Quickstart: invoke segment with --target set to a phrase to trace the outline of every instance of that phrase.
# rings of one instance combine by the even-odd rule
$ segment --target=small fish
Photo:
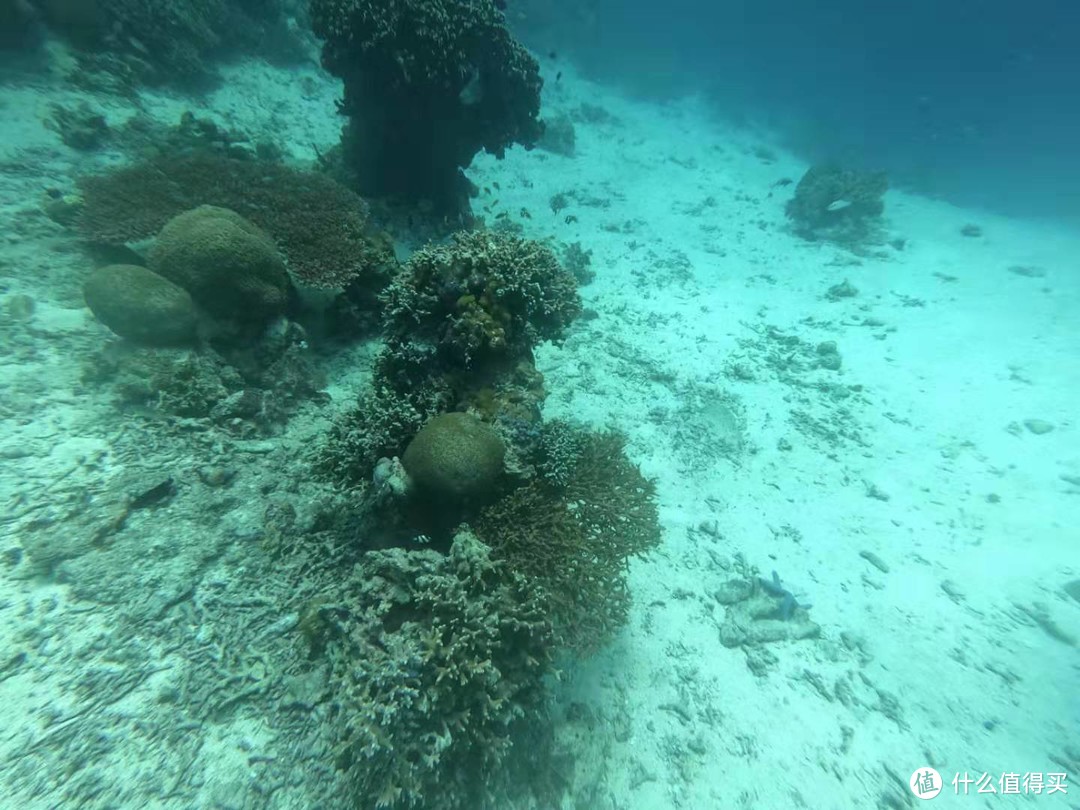
[[[548,57],[553,60],[557,59],[557,53],[555,50],[551,50],[548,54]]]
[[[506,0],[494,0],[495,7],[501,11],[505,11],[507,8],[507,4]]]
[[[562,77],[562,71],[558,71],[556,77],[556,82],[560,81]]]
[[[492,183],[492,187],[497,190],[501,190],[501,188],[498,182],[494,181]]]
[[[780,179],[773,183],[771,187],[775,188],[778,187],[785,187],[791,185],[794,181],[790,178],[785,177]]]
[[[565,224],[570,224],[578,222],[578,218],[574,215],[571,214],[566,216],[564,220]]]
[[[845,209],[851,206],[852,202],[848,200],[840,199],[832,202],[826,207],[826,211],[831,212],[837,212]]]

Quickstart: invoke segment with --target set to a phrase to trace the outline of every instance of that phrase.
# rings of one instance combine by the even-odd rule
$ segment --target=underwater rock
[[[720,627],[720,641],[725,648],[750,647],[777,642],[818,637],[821,627],[808,618],[809,605],[800,604],[782,583],[774,570],[770,579],[758,577],[753,580],[733,580],[724,584],[714,596],[726,607],[726,615]]]
[[[817,362],[818,367],[835,371],[840,369],[842,365],[842,360],[834,341],[825,341],[818,344],[816,348],[818,357]]]
[[[94,271],[84,284],[84,297],[88,306],[98,320],[119,336],[143,345],[154,346],[183,345],[192,341],[196,334],[197,315],[191,296],[185,290],[163,277],[141,266],[120,264],[101,267]]]

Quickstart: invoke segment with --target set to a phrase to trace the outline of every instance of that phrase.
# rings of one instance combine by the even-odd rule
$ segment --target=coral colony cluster
[[[55,195],[46,208],[54,219],[77,230],[99,261],[84,280],[84,299],[96,317],[123,341],[88,370],[88,381],[114,384],[123,401],[147,403],[174,415],[209,419],[241,436],[272,435],[301,402],[319,396],[315,355],[359,340],[380,340],[370,384],[313,448],[313,473],[353,496],[354,511],[336,532],[339,574],[300,619],[298,640],[332,675],[337,763],[358,807],[479,807],[496,802],[515,783],[513,750],[541,750],[551,737],[544,711],[557,657],[596,651],[626,621],[630,601],[625,579],[629,559],[658,545],[660,535],[653,487],[627,458],[623,437],[541,417],[545,383],[533,360],[538,343],[561,340],[582,309],[575,276],[548,245],[479,227],[468,206],[473,190],[463,171],[478,152],[534,145],[542,134],[538,62],[509,34],[501,9],[486,0],[312,0],[309,17],[327,69],[344,82],[342,143],[309,169],[283,162],[280,151],[187,114],[169,131],[115,133],[75,109],[55,118],[63,138],[90,147],[101,137],[138,144],[127,164],[77,178],[77,194]],[[255,4],[242,20],[231,5],[213,0],[168,3],[104,0],[92,7],[53,1],[42,5],[45,21],[70,39],[88,75],[137,83],[196,81],[214,49],[250,50],[279,25],[278,15]],[[433,233],[446,234],[399,264],[393,244]]]
[[[542,139],[539,64],[508,32],[501,5],[491,0],[311,0],[308,11],[326,69],[344,82],[342,141],[311,169],[286,163],[280,150],[186,114],[175,128],[109,130],[103,119],[79,110],[58,110],[53,123],[68,144],[89,150],[106,138],[130,153],[125,165],[79,177],[75,194],[54,193],[46,205],[50,216],[80,233],[96,263],[84,280],[85,301],[99,321],[123,340],[87,369],[87,382],[113,385],[121,401],[213,423],[242,437],[272,435],[302,402],[319,402],[318,356],[362,340],[379,340],[370,384],[315,444],[310,473],[355,496],[333,542],[317,545],[298,531],[281,553],[332,554],[334,575],[300,618],[298,643],[331,672],[337,761],[357,808],[497,807],[512,788],[544,791],[543,767],[521,777],[514,751],[543,752],[551,737],[544,709],[556,659],[595,652],[627,619],[630,601],[625,577],[630,559],[658,546],[660,536],[654,488],[627,456],[624,437],[542,417],[545,383],[533,360],[537,344],[562,340],[582,310],[577,283],[588,278],[588,252],[577,243],[560,258],[547,244],[484,228],[469,210],[473,189],[463,171],[481,149],[498,156],[515,144],[530,148]],[[214,54],[244,52],[277,56],[301,47],[285,23],[285,3],[229,3],[224,0],[41,0],[34,18],[68,40],[83,84],[122,93],[145,84],[197,84],[211,79]],[[808,233],[858,235],[880,215],[885,179],[825,168],[813,171],[799,185],[788,214]],[[399,263],[393,246],[434,234],[443,236]],[[573,154],[572,124],[558,120],[551,134]]]

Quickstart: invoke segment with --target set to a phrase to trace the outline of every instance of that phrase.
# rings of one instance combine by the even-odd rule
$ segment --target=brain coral
[[[504,449],[502,441],[492,428],[469,414],[454,412],[439,415],[428,421],[406,448],[402,462],[414,485],[420,492],[441,500],[458,501],[475,500],[489,495],[496,486],[503,471]]]
[[[84,283],[84,299],[98,320],[118,335],[140,344],[157,346],[185,344],[194,339],[196,330],[196,315],[194,303],[186,290],[142,266],[118,264],[97,268]]]
[[[184,288],[211,314],[224,319],[239,321],[263,321],[284,311],[287,295],[288,279],[283,261],[270,237],[256,226],[231,210],[204,205],[174,217],[162,229],[149,255],[149,265],[152,270]]]

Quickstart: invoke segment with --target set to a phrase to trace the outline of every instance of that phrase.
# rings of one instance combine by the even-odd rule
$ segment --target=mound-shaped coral
[[[92,272],[84,284],[84,299],[97,319],[119,336],[140,344],[151,346],[166,346],[190,343],[196,336],[197,316],[193,300],[186,290],[142,266],[117,264],[101,267]]]
[[[537,62],[510,34],[494,0],[311,0],[312,30],[325,41],[322,55],[325,68],[345,81],[343,112],[351,117],[343,139],[346,162],[356,175],[361,194],[403,198],[415,204],[425,199],[441,213],[454,214],[468,210],[468,184],[461,171],[481,148],[501,157],[506,147],[516,143],[532,146],[543,130],[538,122],[541,82]]]
[[[256,226],[231,210],[205,205],[174,217],[162,229],[149,255],[149,264],[152,270],[187,290],[210,313],[225,320],[243,322],[260,322],[282,313],[286,304],[288,280],[284,264],[272,240]]]
[[[402,463],[412,482],[422,497],[454,502],[486,500],[492,496],[503,472],[504,446],[497,433],[489,426],[469,414],[456,412],[443,414],[430,419],[411,441],[402,457]]]

